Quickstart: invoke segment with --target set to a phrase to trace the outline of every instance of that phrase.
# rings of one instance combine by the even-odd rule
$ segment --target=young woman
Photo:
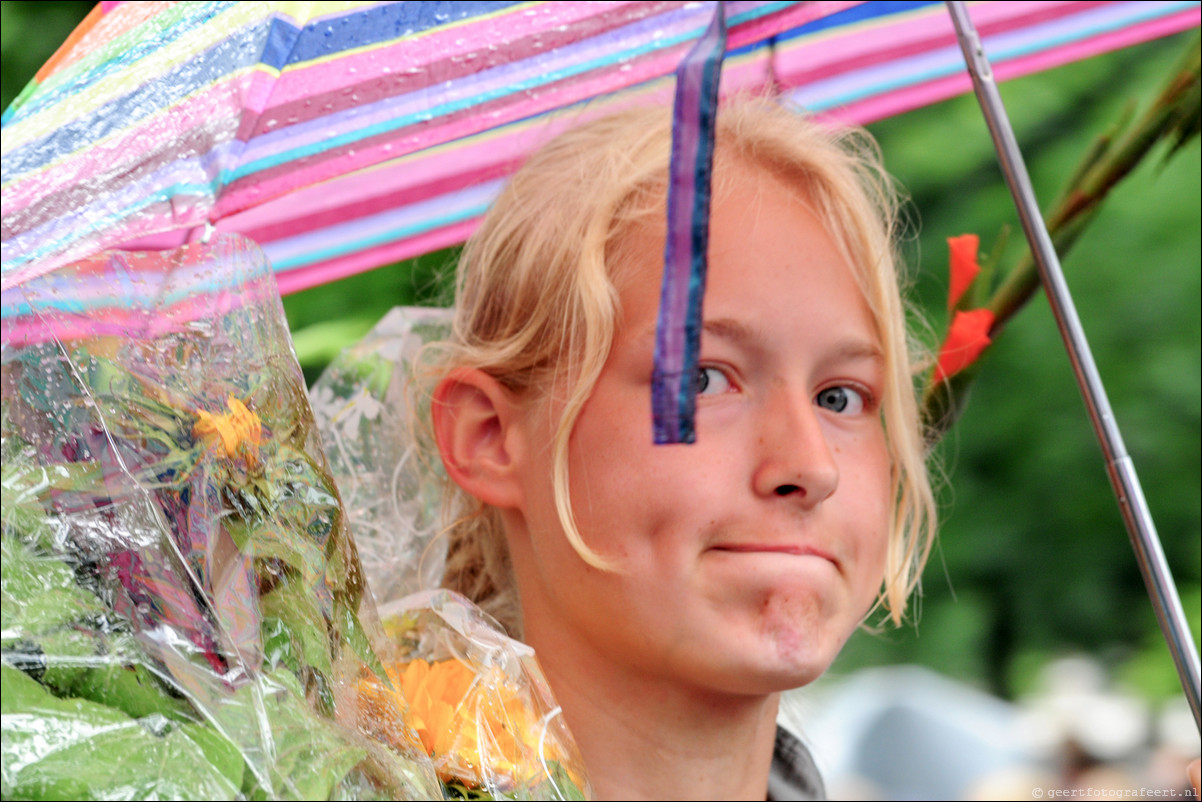
[[[719,111],[695,445],[652,445],[650,386],[665,237],[665,204],[672,121],[664,109],[637,109],[583,125],[547,144],[515,176],[463,253],[454,333],[434,368],[431,421],[456,510],[445,584],[473,599],[536,650],[600,798],[764,799],[773,775],[772,793],[822,794],[805,748],[775,726],[779,694],[820,677],[855,628],[878,607],[899,622],[929,549],[934,517],[912,382],[913,367],[892,244],[894,197],[865,136],[822,127],[769,101],[739,101]]]

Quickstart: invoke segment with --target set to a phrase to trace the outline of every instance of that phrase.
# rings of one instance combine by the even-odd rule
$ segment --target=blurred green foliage
[[[937,450],[943,473],[941,536],[925,576],[912,627],[855,635],[834,669],[837,674],[865,665],[917,661],[1010,696],[1023,691],[1046,659],[1079,649],[1104,657],[1122,679],[1149,698],[1165,698],[1181,692],[1140,578],[1072,372],[1046,302],[1039,296],[1008,327],[990,353],[962,419]],[[1167,162],[1158,150],[1121,184],[1064,266],[1119,424],[1139,473],[1197,640],[1202,596],[1200,323],[1200,153],[1197,139]],[[966,96],[870,125],[886,156],[887,165],[910,194],[914,229],[905,247],[914,270],[913,295],[929,320],[931,349],[946,325],[946,236],[975,231],[987,251],[1000,228],[1017,220],[976,101]],[[1040,200],[1051,202],[1089,144],[1131,101],[1148,100],[1192,34],[1161,40],[1007,83],[1001,89]],[[290,296],[284,300],[299,355],[310,381],[342,346],[355,341],[393,305],[447,303],[456,253],[454,248]],[[3,100],[5,107],[92,4],[44,1],[35,3],[3,2]],[[1024,246],[1018,234],[1011,236],[1002,265],[1013,262]]]
[[[17,2],[2,0],[0,4],[0,109],[6,109],[27,84],[95,4],[86,0],[38,0],[34,2]]]
[[[1008,326],[990,352],[961,420],[937,450],[947,481],[941,495],[941,536],[926,575],[917,626],[880,635],[858,634],[835,669],[911,660],[975,680],[1004,695],[1022,691],[1043,659],[1077,649],[1100,654],[1146,696],[1161,697],[1180,692],[1165,644],[1160,637],[1079,391],[1046,300],[1041,294]],[[1113,407],[1141,480],[1197,640],[1200,599],[1200,370],[1199,145],[1196,139],[1169,161],[1157,150],[1113,192],[1100,216],[1062,263]],[[914,293],[937,333],[946,327],[946,236],[977,232],[987,252],[1002,225],[1014,227],[1002,265],[1012,264],[1025,247],[977,102],[968,95],[872,125],[891,171],[910,192],[922,231],[909,245],[918,270]],[[1126,103],[1150,99],[1192,34],[1154,42],[1004,84],[1001,90],[1040,200],[1051,202],[1094,137],[1120,116]]]

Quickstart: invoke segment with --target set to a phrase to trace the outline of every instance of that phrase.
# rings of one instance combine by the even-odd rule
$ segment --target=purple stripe
[[[700,332],[700,313],[705,279],[710,167],[712,158],[714,113],[726,37],[724,4],[719,0],[709,28],[678,66],[668,198],[665,262],[652,383],[653,438],[657,444],[693,442],[697,356]]]

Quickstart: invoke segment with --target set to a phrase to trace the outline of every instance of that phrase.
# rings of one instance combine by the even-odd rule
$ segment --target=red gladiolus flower
[[[995,320],[995,314],[987,309],[976,309],[969,311],[960,311],[956,312],[941,350],[935,372],[935,381],[942,382],[969,366],[991,342],[989,332]]]
[[[950,255],[950,279],[948,309],[952,310],[973,282],[981,269],[978,261],[979,237],[975,234],[967,234],[947,239]]]

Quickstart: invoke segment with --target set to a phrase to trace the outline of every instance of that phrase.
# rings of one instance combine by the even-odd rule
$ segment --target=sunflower
[[[240,455],[244,457],[248,466],[253,467],[258,464],[259,449],[262,442],[262,423],[259,417],[235,396],[230,395],[227,400],[228,413],[215,414],[202,410],[196,410],[197,420],[193,427],[193,435],[213,448],[220,447],[228,458],[235,459]]]
[[[372,729],[402,747],[395,719],[404,710],[403,719],[416,733],[444,783],[460,783],[472,788],[488,787],[505,792],[542,779],[544,755],[540,755],[540,721],[533,719],[518,688],[495,669],[485,669],[480,675],[460,660],[453,658],[431,663],[421,658],[386,669],[392,688],[387,687],[372,674],[360,680],[359,689],[365,712],[372,717]],[[547,760],[563,761],[555,744],[546,744]]]

